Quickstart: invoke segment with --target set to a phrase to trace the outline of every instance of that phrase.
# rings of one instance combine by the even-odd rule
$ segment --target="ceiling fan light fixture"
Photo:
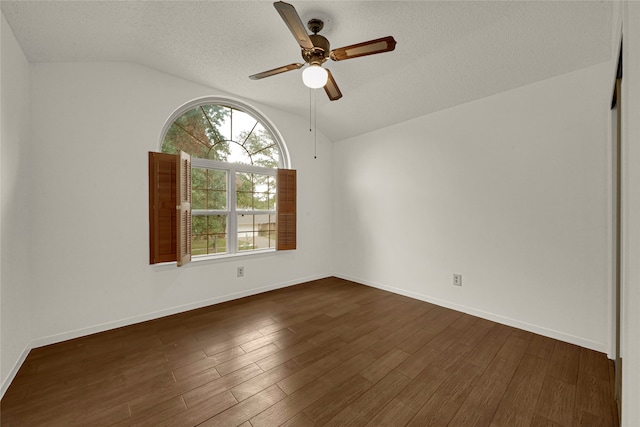
[[[321,88],[325,86],[327,82],[328,76],[327,70],[316,64],[311,64],[310,66],[303,70],[302,75],[303,83],[308,87],[312,89],[316,89]]]

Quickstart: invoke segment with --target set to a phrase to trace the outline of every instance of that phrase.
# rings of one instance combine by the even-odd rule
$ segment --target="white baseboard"
[[[319,275],[317,276],[311,276],[286,282],[251,289],[179,306],[128,318],[93,326],[44,337],[33,340],[31,348],[36,348],[109,330],[131,325],[204,307],[229,301],[277,289],[283,288],[330,276],[328,275]]]
[[[423,301],[495,322],[527,331],[565,342],[583,347],[607,354],[610,358],[609,349],[609,345],[540,326],[521,321],[496,314],[461,305],[414,292],[361,279],[339,274],[334,274],[334,276],[351,281]]]
[[[314,275],[285,282],[251,289],[240,292],[225,295],[205,300],[183,305],[138,316],[131,317],[62,333],[47,336],[31,340],[25,348],[21,357],[17,360],[9,374],[2,384],[0,391],[0,399],[3,397],[29,353],[32,349],[109,330],[184,312],[241,298],[291,286],[332,276],[329,274],[325,275]]]
[[[26,359],[29,353],[33,347],[31,347],[31,343],[27,344],[27,345],[18,359],[14,364],[7,377],[3,382],[0,388],[0,399],[2,399],[7,390],[17,374],[20,368]]]

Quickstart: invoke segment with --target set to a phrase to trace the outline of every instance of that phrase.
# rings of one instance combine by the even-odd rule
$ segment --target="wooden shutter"
[[[191,169],[191,156],[181,151],[179,158],[179,164],[177,178],[176,198],[178,202],[177,208],[178,212],[177,230],[177,265],[181,266],[191,261],[191,236],[192,232],[191,215],[191,192],[192,188]]]
[[[296,170],[280,169],[277,172],[277,201],[276,205],[277,209],[276,218],[277,240],[276,250],[296,250],[296,223],[297,219],[296,210]]]
[[[150,235],[150,264],[177,261],[176,250],[176,181],[177,155],[149,152],[149,213]]]

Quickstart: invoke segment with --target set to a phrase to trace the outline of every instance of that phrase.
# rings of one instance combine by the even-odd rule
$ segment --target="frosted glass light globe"
[[[302,75],[303,83],[308,87],[314,89],[321,88],[325,86],[328,78],[328,74],[325,69],[318,65],[311,65],[302,71]]]

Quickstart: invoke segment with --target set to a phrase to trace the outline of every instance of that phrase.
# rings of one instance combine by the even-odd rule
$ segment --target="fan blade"
[[[395,39],[391,36],[387,36],[382,38],[335,49],[331,51],[330,56],[332,60],[337,61],[344,60],[369,55],[392,51],[395,49],[396,43]]]
[[[274,6],[302,49],[313,49],[314,46],[295,8],[290,4],[280,1],[274,2]]]
[[[331,72],[327,69],[328,77],[327,82],[324,87],[326,93],[330,100],[333,101],[340,99],[343,96],[335,81],[333,77]]]
[[[285,72],[301,68],[305,64],[295,63],[291,64],[270,70],[252,75],[248,78],[255,80],[261,79],[267,77]]]

